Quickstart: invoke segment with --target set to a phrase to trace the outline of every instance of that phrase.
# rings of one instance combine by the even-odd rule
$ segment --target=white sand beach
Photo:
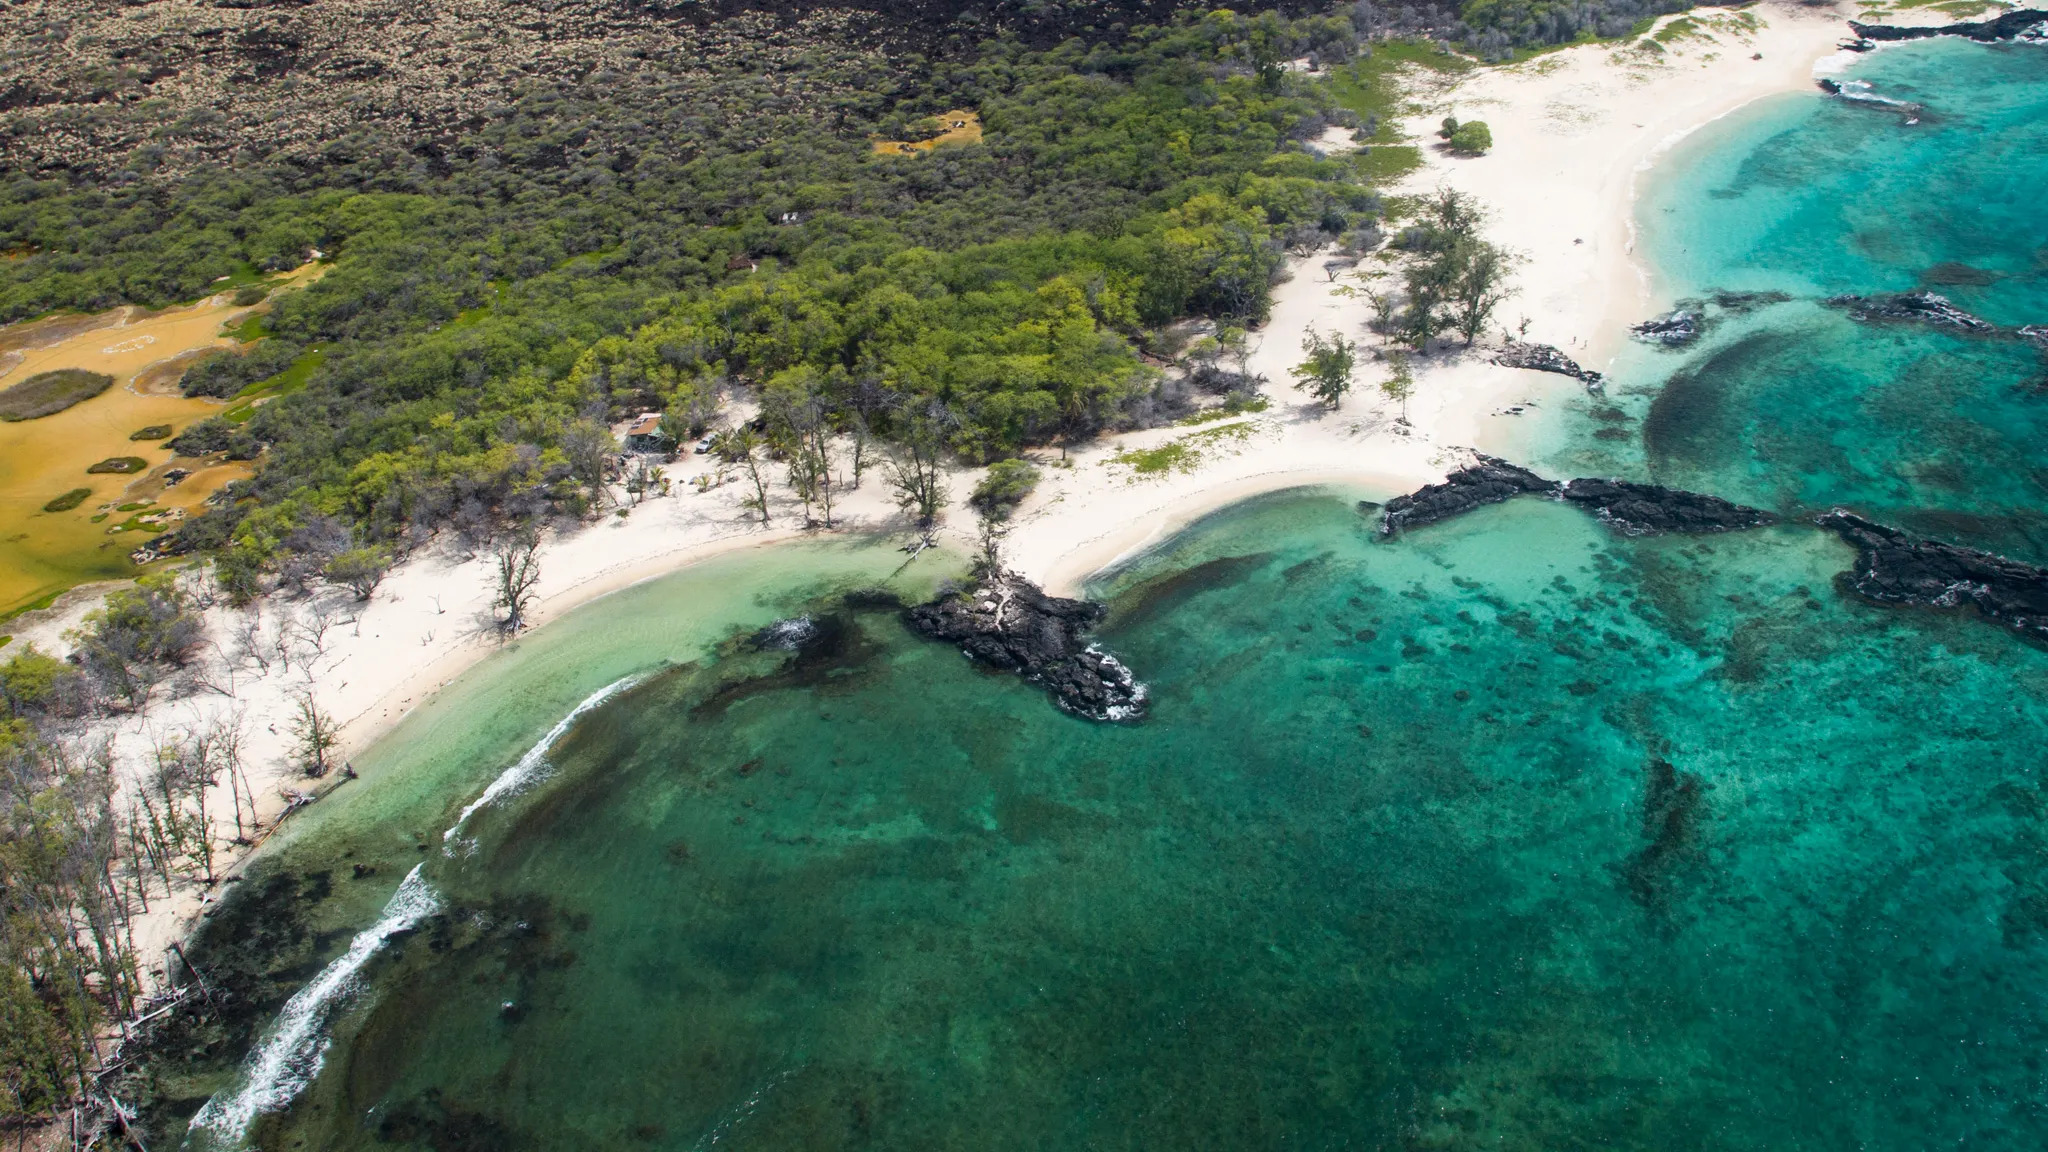
[[[1512,328],[1526,315],[1529,339],[1556,345],[1587,366],[1602,369],[1626,337],[1625,327],[1656,311],[1655,286],[1631,258],[1632,191],[1641,172],[1683,135],[1761,96],[1813,90],[1814,66],[1848,34],[1839,12],[1774,4],[1744,10],[1693,12],[1700,35],[1673,40],[1660,55],[1593,43],[1424,86],[1407,131],[1428,140],[1443,114],[1487,121],[1497,145],[1488,156],[1458,159],[1426,148],[1426,164],[1401,189],[1412,194],[1445,185],[1471,193],[1490,209],[1492,238],[1528,256],[1499,319]],[[1162,540],[1203,513],[1263,492],[1311,484],[1341,485],[1376,500],[1437,480],[1476,450],[1510,453],[1521,428],[1584,387],[1573,378],[1497,367],[1470,353],[1420,363],[1407,428],[1376,388],[1383,368],[1364,361],[1352,394],[1333,412],[1293,390],[1288,372],[1310,327],[1378,344],[1365,328],[1370,306],[1326,279],[1321,255],[1293,260],[1293,277],[1276,289],[1272,319],[1255,337],[1249,365],[1270,380],[1268,411],[1196,426],[1153,429],[1106,438],[1061,460],[1058,450],[1037,451],[1046,479],[1019,512],[1005,560],[1052,591],[1072,594],[1091,573]],[[289,767],[289,713],[306,690],[344,724],[341,759],[366,746],[453,676],[496,650],[487,556],[462,556],[440,543],[398,567],[367,604],[273,598],[258,606],[265,636],[290,623],[294,658],[207,675],[216,687],[103,723],[124,762],[141,765],[156,731],[239,711],[246,725],[245,757],[271,815],[305,782]],[[731,550],[792,539],[800,519],[784,490],[765,529],[741,507],[738,483],[699,492],[688,482],[711,458],[685,455],[670,467],[676,492],[547,541],[533,623],[543,625],[604,594]],[[17,639],[56,653],[99,594],[83,589],[12,627]],[[841,530],[908,532],[877,472],[841,505]],[[158,905],[139,942],[146,958],[185,931],[204,894]],[[1189,448],[1186,470],[1143,476],[1116,458],[1179,439]],[[943,536],[963,553],[974,549],[974,519],[959,505],[976,477],[964,471],[950,482],[955,504]],[[240,640],[239,614],[223,607],[208,611],[214,647],[224,668]]]

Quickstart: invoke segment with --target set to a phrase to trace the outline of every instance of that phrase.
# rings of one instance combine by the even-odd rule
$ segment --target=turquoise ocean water
[[[2048,481],[2041,446],[2048,434],[2048,368],[2039,349],[2022,341],[1973,339],[1918,326],[1861,324],[1819,303],[1828,296],[1931,289],[1986,320],[2009,326],[2048,323],[2048,59],[2040,44],[1985,45],[1944,39],[1916,42],[1860,57],[1840,79],[1865,78],[1879,95],[1925,105],[1918,124],[1880,108],[1799,93],[1756,104],[1684,140],[1647,178],[1638,211],[1640,247],[1667,300],[1711,298],[1718,293],[1779,293],[1783,303],[1708,309],[1716,324],[1699,346],[1678,353],[1635,347],[1618,363],[1606,441],[1577,436],[1550,463],[1566,473],[1625,472],[1785,511],[1847,505],[1932,535],[2048,562]]]
[[[331,1149],[1251,1148],[2038,1149],[2048,1135],[2048,784],[2040,774],[2048,653],[1970,616],[1877,609],[1834,590],[1849,549],[1799,524],[1706,539],[1618,537],[1566,505],[1524,499],[1377,544],[1350,493],[1283,493],[1220,513],[1096,588],[1113,606],[1103,640],[1150,683],[1156,711],[1142,726],[1098,726],[1059,714],[1036,689],[911,637],[869,588],[921,596],[947,570],[876,545],[759,553],[596,604],[471,674],[365,761],[365,787],[327,803],[244,885],[269,938],[270,1004],[248,1067],[197,1062],[163,1082],[167,1132],[207,1101],[192,1144]],[[2042,471],[2028,349],[1846,322],[1815,297],[1913,288],[1934,267],[1962,306],[2007,325],[2048,320],[2038,192],[2048,186],[2048,50],[1933,43],[1877,54],[1853,73],[1930,107],[1924,124],[1802,96],[1755,107],[1689,140],[1644,196],[1642,229],[1672,297],[1773,290],[1789,299],[1724,317],[1699,348],[1630,353],[1610,397],[1572,415],[1543,464],[1555,473],[1643,475],[1793,512],[1842,502],[1923,530],[2032,555]],[[803,611],[824,637],[801,654],[721,639]]]

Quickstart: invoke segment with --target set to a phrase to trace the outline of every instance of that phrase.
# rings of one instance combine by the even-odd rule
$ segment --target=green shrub
[[[1007,459],[995,462],[974,489],[969,499],[970,505],[982,515],[995,520],[1006,520],[1015,509],[1035,488],[1040,479],[1040,471],[1026,459]]]
[[[1468,155],[1481,155],[1491,149],[1493,143],[1488,126],[1483,122],[1472,121],[1458,125],[1449,137],[1450,148],[1456,152]]]
[[[91,488],[77,488],[50,500],[43,507],[43,511],[51,513],[65,512],[79,507],[92,493]]]
[[[77,369],[61,369],[35,375],[0,392],[0,421],[17,422],[51,415],[104,393],[114,382],[113,376]]]
[[[89,466],[86,470],[88,474],[130,474],[144,471],[148,466],[147,461],[138,457],[112,457]]]
[[[129,439],[133,441],[154,441],[168,439],[173,433],[174,429],[172,425],[166,424],[146,426],[130,434]]]
[[[236,307],[249,307],[262,302],[269,294],[269,289],[259,285],[250,285],[237,290],[232,298],[231,304]]]

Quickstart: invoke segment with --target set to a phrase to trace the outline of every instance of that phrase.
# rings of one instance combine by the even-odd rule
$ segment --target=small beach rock
[[[957,645],[966,656],[996,668],[1014,671],[1043,686],[1061,709],[1092,720],[1127,722],[1143,718],[1148,691],[1123,664],[1085,639],[1107,611],[1100,603],[1049,596],[1019,574],[1004,572],[989,578],[971,592],[955,592],[914,607],[906,613],[906,624],[919,635]]]
[[[1555,347],[1547,345],[1514,341],[1506,345],[1492,357],[1491,362],[1506,367],[1548,372],[1572,377],[1581,380],[1592,391],[1600,391],[1604,378],[1601,373],[1583,368]]]
[[[1376,533],[1383,539],[1403,530],[1443,520],[1482,506],[1499,503],[1524,493],[1556,493],[1560,486],[1529,471],[1493,457],[1481,455],[1477,463],[1449,474],[1444,481],[1387,501]]]
[[[1669,532],[1700,533],[1746,529],[1776,522],[1773,514],[1708,495],[1654,485],[1598,478],[1581,478],[1570,481],[1562,490],[1564,500],[1592,509],[1604,522],[1625,533],[1634,535]]]
[[[1845,588],[1877,603],[1954,609],[1968,604],[2009,628],[2037,639],[2048,640],[2048,570],[1979,550],[1918,538],[1839,509],[1817,518],[1816,523],[1835,532],[1860,551],[1854,568],[1839,578]]]
[[[1898,100],[1878,94],[1868,81],[1852,79],[1839,82],[1826,78],[1821,78],[1816,82],[1824,92],[1850,102],[1873,107],[1881,107],[1899,112],[1906,116],[1906,124],[1916,124],[1925,110],[1924,106],[1914,102]]]

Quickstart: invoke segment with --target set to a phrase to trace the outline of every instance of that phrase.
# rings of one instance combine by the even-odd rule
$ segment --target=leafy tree
[[[1467,345],[1472,344],[1499,306],[1510,294],[1505,287],[1505,279],[1519,260],[1504,249],[1475,237],[1462,241],[1454,262],[1457,274],[1451,285],[1448,304],[1452,323],[1464,337]]]
[[[1505,297],[1504,283],[1515,257],[1479,236],[1484,217],[1476,203],[1457,190],[1440,189],[1425,203],[1422,221],[1404,236],[1404,245],[1417,255],[1403,270],[1404,299],[1394,318],[1394,329],[1415,351],[1426,352],[1432,340],[1447,329],[1462,332],[1470,344]]]
[[[1308,391],[1324,404],[1334,410],[1351,387],[1351,377],[1356,361],[1356,346],[1340,333],[1333,333],[1327,339],[1312,329],[1306,334],[1302,346],[1307,358],[1289,372],[1297,381],[1297,386]]]
[[[133,585],[110,592],[103,607],[87,614],[81,627],[70,635],[81,663],[106,691],[133,706],[140,706],[169,669],[185,664],[201,642],[204,628],[188,594],[178,586],[174,573],[157,573],[143,577]]]
[[[359,601],[368,601],[392,566],[392,558],[389,552],[380,546],[350,548],[338,553],[328,560],[321,570],[324,579],[349,589]]]
[[[943,459],[947,433],[957,421],[952,413],[941,405],[933,404],[903,415],[897,422],[898,431],[891,443],[888,459],[889,482],[897,493],[899,505],[910,515],[919,530],[929,536],[946,504],[948,493],[943,477]]]
[[[1412,367],[1407,354],[1397,351],[1388,355],[1389,375],[1380,383],[1380,390],[1386,398],[1400,405],[1400,422],[1405,425],[1408,421],[1408,403],[1414,391],[1414,381]]]
[[[831,466],[831,429],[823,393],[823,382],[815,371],[803,366],[779,373],[764,393],[778,447],[787,460],[790,485],[805,508],[806,520],[830,528],[836,487]],[[820,515],[813,521],[814,507]]]
[[[1008,533],[1011,518],[1017,507],[1035,488],[1042,476],[1037,467],[1024,459],[1008,459],[993,463],[969,496],[968,504],[977,512],[981,549],[979,566],[984,572],[995,573],[1001,570],[1001,546]]]

